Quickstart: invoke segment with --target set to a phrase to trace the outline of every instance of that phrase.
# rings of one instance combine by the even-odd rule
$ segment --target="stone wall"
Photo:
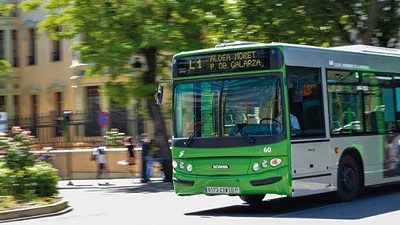
[[[58,170],[59,177],[63,180],[72,180],[95,179],[97,174],[97,162],[89,160],[93,149],[76,149],[72,150],[50,150],[49,152],[54,156],[50,163]],[[135,165],[130,166],[118,164],[118,161],[127,160],[127,150],[124,148],[107,148],[106,153],[108,176],[110,179],[115,178],[137,178],[141,176],[141,149],[135,149]],[[157,177],[161,176],[160,171],[160,166],[158,162],[155,162],[152,177]],[[33,153],[39,155],[45,151],[36,151]]]

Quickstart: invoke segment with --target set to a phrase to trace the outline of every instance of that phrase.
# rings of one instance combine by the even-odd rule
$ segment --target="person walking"
[[[124,144],[127,149],[127,153],[126,157],[127,157],[125,161],[120,165],[126,165],[127,167],[127,171],[131,174],[133,178],[135,177],[134,168],[136,163],[135,160],[134,148],[136,147],[136,143],[133,139],[132,137],[128,137],[124,139]]]
[[[134,149],[136,145],[134,142],[132,137],[127,137],[125,141],[125,146],[127,149],[127,165],[133,165],[135,164],[135,160]]]
[[[107,147],[98,145],[93,148],[93,150],[92,154],[96,160],[97,164],[97,179],[105,179],[107,175],[106,158],[106,148]],[[108,185],[108,182],[106,182],[105,185]],[[100,182],[99,185],[102,185]]]
[[[149,136],[147,133],[143,133],[142,135],[141,133],[141,138],[140,142],[142,149],[142,174],[141,183],[146,183],[150,181],[150,179],[152,171],[152,164],[153,162],[152,157],[150,151],[151,142],[150,141]]]

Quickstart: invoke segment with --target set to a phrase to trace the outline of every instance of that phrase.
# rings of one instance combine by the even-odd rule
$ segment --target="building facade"
[[[101,88],[107,77],[83,77],[85,67],[70,49],[73,40],[51,40],[46,33],[39,33],[37,26],[45,15],[45,11],[40,9],[29,13],[15,12],[8,16],[0,16],[0,58],[9,61],[12,66],[12,72],[0,78],[0,112],[7,112],[9,127],[16,125],[20,126],[24,129],[29,129],[39,140],[46,145],[57,142],[77,142],[74,138],[80,137],[83,143],[84,137],[99,138],[112,128],[116,128],[127,135],[137,137],[142,132],[149,132],[149,127],[147,123],[142,121],[137,112],[140,105],[134,102],[127,107],[118,106],[101,94]],[[110,117],[99,118],[99,112],[103,112],[108,109]]]

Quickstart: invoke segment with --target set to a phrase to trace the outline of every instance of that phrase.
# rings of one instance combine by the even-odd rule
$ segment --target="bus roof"
[[[197,50],[181,52],[176,54],[176,56],[185,56],[194,54],[195,55],[213,52],[221,52],[229,50],[247,49],[251,49],[270,46],[294,47],[297,48],[310,49],[329,50],[346,52],[361,53],[373,54],[400,57],[400,49],[382,47],[363,45],[359,44],[355,45],[349,45],[333,47],[321,47],[308,45],[296,44],[284,43],[278,42],[264,43],[244,41],[237,41],[233,42],[217,44],[214,48],[209,48]]]
[[[359,45],[349,45],[345,46],[331,47],[331,49],[346,51],[356,52],[365,53],[370,53],[379,54],[396,56],[400,56],[400,49],[393,48],[379,47],[375,46],[363,45],[357,44]]]

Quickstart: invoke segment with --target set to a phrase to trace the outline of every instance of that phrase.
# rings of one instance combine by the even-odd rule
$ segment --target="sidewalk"
[[[85,188],[100,188],[121,187],[130,187],[140,185],[144,185],[144,184],[140,182],[140,178],[124,178],[122,179],[104,179],[82,180],[62,180],[58,182],[57,187],[59,189],[64,189]],[[162,178],[151,178],[149,183],[146,184],[148,184],[164,182]]]
[[[157,192],[168,189],[173,191],[172,182],[164,182],[163,178],[151,178],[149,182],[144,184],[140,182],[140,178],[125,178],[121,179],[81,180],[62,180],[58,182],[57,187],[59,189],[75,189],[79,188],[83,189],[100,188],[124,188],[128,189],[132,188],[136,189],[140,191],[153,192]],[[0,213],[0,223],[30,219],[63,214],[72,211],[73,207],[69,205],[67,200],[62,199],[61,201],[50,205],[28,207],[2,211]]]

